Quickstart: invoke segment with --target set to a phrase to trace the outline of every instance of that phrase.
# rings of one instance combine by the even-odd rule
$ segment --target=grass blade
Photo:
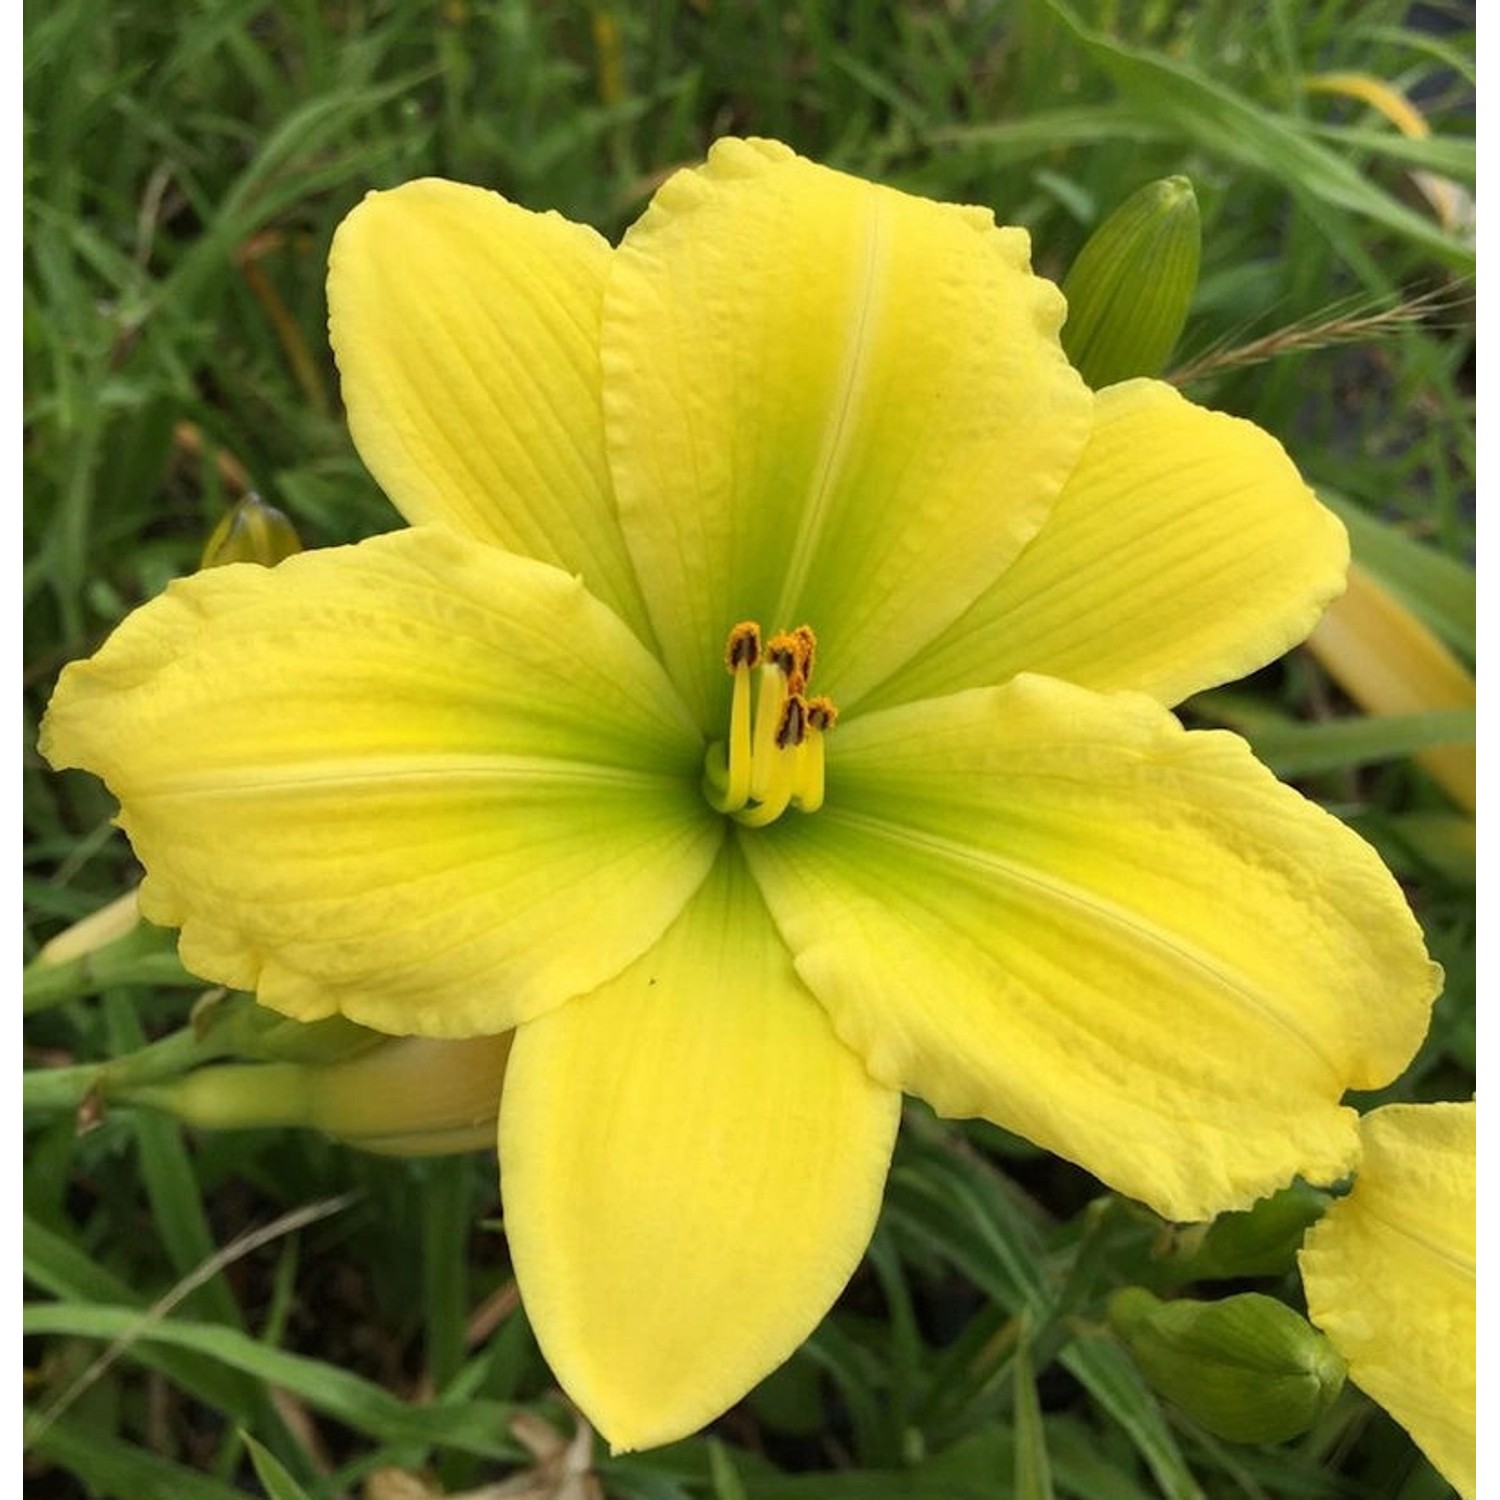
[[[472,1401],[459,1406],[413,1406],[366,1379],[316,1359],[271,1348],[236,1330],[213,1324],[170,1321],[143,1326],[138,1309],[73,1303],[28,1306],[22,1318],[26,1334],[62,1334],[103,1340],[154,1343],[205,1354],[227,1367],[292,1392],[309,1406],[385,1443],[410,1442],[429,1448],[446,1446],[489,1457],[507,1459],[521,1457],[521,1451],[507,1435],[508,1409],[491,1401]]]
[[[1276,177],[1292,191],[1342,213],[1356,215],[1397,234],[1452,267],[1473,271],[1475,252],[1365,178],[1351,163],[1320,143],[1297,121],[1277,116],[1177,60],[1130,48],[1083,24],[1061,0],[1043,0],[1050,10],[1066,25],[1138,109],[1211,152],[1255,174]]]

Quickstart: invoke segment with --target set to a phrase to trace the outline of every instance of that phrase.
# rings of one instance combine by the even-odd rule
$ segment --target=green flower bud
[[[1196,197],[1188,178],[1176,176],[1153,182],[1132,195],[1097,228],[1078,255],[1061,286],[1070,310],[1060,338],[1068,357],[1089,385],[1096,389],[1132,377],[1160,374],[1184,326],[1199,274],[1200,228]]]
[[[205,546],[200,563],[202,569],[238,562],[251,562],[270,567],[303,549],[301,541],[289,518],[281,511],[267,504],[252,491],[230,509],[216,527]]]
[[[1112,1296],[1107,1313],[1112,1330],[1122,1339],[1151,1386],[1218,1437],[1239,1442],[1280,1442],[1305,1432],[1326,1412],[1342,1388],[1347,1366],[1331,1342],[1285,1304],[1258,1294],[1244,1294],[1213,1302],[1182,1301],[1163,1302],[1141,1288],[1127,1288]]]
[[[439,1155],[493,1147],[502,1084],[513,1032],[452,1041],[413,1037],[387,1038],[356,1056],[331,1064],[269,1063],[205,1067],[160,1084],[118,1091],[115,1100],[160,1110],[194,1127],[213,1129],[285,1126],[308,1126],[368,1151],[393,1155]]]

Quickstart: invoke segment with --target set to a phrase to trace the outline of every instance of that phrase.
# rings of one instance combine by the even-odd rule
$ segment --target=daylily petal
[[[607,446],[622,520],[668,667],[701,724],[717,730],[727,691],[718,651],[733,623],[753,618],[773,630],[810,624],[819,638],[818,688],[846,705],[894,671],[981,593],[1036,531],[1082,448],[1092,403],[1056,340],[1064,308],[1056,287],[1030,273],[1025,232],[996,228],[988,210],[931,203],[814,165],[771,142],[727,140],[713,147],[706,165],[671,177],[618,251],[606,291],[603,350]]]
[[[1098,392],[1089,444],[1040,533],[1001,578],[911,665],[867,701],[884,706],[1003,682],[1020,671],[1041,672],[1098,690],[1135,689],[1171,705],[1194,692],[1254,671],[1307,636],[1327,603],[1343,590],[1349,547],[1341,522],[1317,502],[1276,440],[1250,423],[1195,406],[1163,383],[1136,379]]]
[[[1438,977],[1396,885],[1370,848],[1328,814],[1275,781],[1233,734],[1188,732],[1145,695],[1100,695],[1050,679],[1023,675],[1010,684],[860,717],[830,737],[827,805],[813,817],[791,819],[740,840],[800,973],[879,1082],[920,1094],[946,1115],[983,1115],[1068,1158],[1173,1219],[1196,1219],[1245,1205],[1296,1174],[1327,1181],[1346,1171],[1355,1150],[1355,1114],[1336,1103],[1347,1087],[1378,1087],[1396,1074],[1419,1044]]]
[[[148,873],[140,903],[148,919],[181,928],[187,966],[304,1020],[339,1012],[377,1029],[445,1036],[500,1032],[610,978],[658,938],[705,875],[723,834],[696,789],[701,743],[658,664],[613,614],[564,572],[436,528],[300,555],[271,570],[239,564],[185,578],[129,617],[94,658],[64,671],[44,725],[42,751],[57,766],[80,766],[100,775],[123,804],[120,819]]]
[[[1476,706],[1476,680],[1441,639],[1366,568],[1356,565],[1350,569],[1348,589],[1308,639],[1308,648],[1344,691],[1371,715],[1411,713]],[[1440,745],[1418,752],[1415,757],[1465,812],[1475,813],[1477,798],[1477,753],[1473,743]]]
[[[898,1121],[900,1095],[874,1084],[799,981],[748,874],[731,849],[654,950],[601,990],[519,1030],[512,1053],[500,1113],[501,1182],[507,1231],[523,1300],[545,1356],[564,1387],[618,1451],[679,1439],[720,1414],[788,1356],[825,1314],[853,1272],[873,1230]]]
[[[602,290],[613,252],[597,232],[552,213],[532,213],[480,188],[427,178],[369,196],[343,221],[333,241],[328,282],[330,328],[352,435],[363,460],[401,513],[414,524],[438,523],[580,574],[589,588],[649,641],[649,627],[615,512],[603,444],[598,347]]]
[[[1476,1106],[1472,1104],[1393,1105],[1374,1111],[1361,1121],[1362,1160],[1353,1189],[1309,1233],[1299,1257],[1310,1316],[1347,1359],[1352,1379],[1404,1426],[1435,1466],[1469,1500],[1476,1490]]]

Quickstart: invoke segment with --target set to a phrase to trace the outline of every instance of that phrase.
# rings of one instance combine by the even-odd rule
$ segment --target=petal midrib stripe
[[[798,611],[811,570],[854,426],[853,414],[865,388],[878,317],[879,295],[884,279],[880,273],[888,251],[887,213],[884,201],[876,197],[866,218],[860,281],[853,297],[837,389],[804,504],[799,508],[800,523],[788,557],[775,619],[790,622]]]
[[[1043,873],[1003,856],[845,808],[825,807],[818,816],[972,868],[990,877],[1039,890],[1088,912],[1091,917],[1136,937],[1156,950],[1164,952],[1199,970],[1225,988],[1229,989],[1290,1037],[1302,1044],[1336,1080],[1342,1075],[1320,1043],[1282,1013],[1264,993],[1193,946],[1109,900],[1054,875]]]

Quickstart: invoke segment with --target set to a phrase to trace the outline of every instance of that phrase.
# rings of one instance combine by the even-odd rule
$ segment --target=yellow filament
[[[751,754],[750,782],[749,795],[758,801],[765,802],[774,764],[780,756],[776,743],[776,736],[788,697],[788,681],[785,671],[773,660],[767,660],[761,669],[761,673]]]
[[[791,799],[797,748],[781,750],[773,746],[770,755],[767,759],[764,789],[754,806],[747,807],[735,813],[736,820],[746,827],[763,827],[776,820],[786,809]],[[756,768],[759,772],[763,762],[757,761]]]
[[[729,780],[729,770],[725,748],[721,741],[711,744],[706,754],[702,785],[706,799],[715,810],[724,813],[732,812],[743,803],[732,802],[728,796]]]
[[[824,736],[817,728],[810,727],[804,740],[795,750],[792,800],[803,813],[816,812],[823,804],[825,768]]]
[[[836,708],[826,697],[808,699],[802,695],[814,663],[815,637],[807,627],[772,637],[762,652],[759,627],[747,620],[731,629],[724,660],[733,680],[728,740],[711,745],[705,758],[703,788],[709,804],[751,828],[771,824],[792,804],[809,813],[822,805],[824,794],[824,733],[836,720]],[[762,670],[752,716],[751,670],[758,664]]]
[[[728,750],[728,773],[726,793],[726,810],[742,808],[750,796],[752,763],[752,738],[750,669],[740,664],[734,670]]]

